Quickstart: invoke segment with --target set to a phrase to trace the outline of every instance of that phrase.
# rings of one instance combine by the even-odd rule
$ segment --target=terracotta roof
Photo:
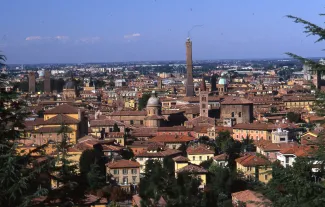
[[[125,124],[121,122],[110,119],[99,119],[97,120],[92,120],[90,121],[90,125],[91,127],[106,126],[113,126],[115,123],[119,126],[125,126]]]
[[[201,166],[192,164],[188,164],[188,165],[184,167],[179,169],[177,172],[178,173],[189,173],[193,174],[200,173],[208,173],[208,171]]]
[[[252,104],[254,103],[246,99],[237,97],[230,96],[226,96],[221,103],[221,105],[237,105],[248,104]]]
[[[157,131],[157,127],[141,127],[133,129],[132,134],[135,137],[151,137],[156,136]]]
[[[288,129],[297,128],[294,124],[288,123],[283,123],[275,125],[276,124],[262,123],[256,122],[254,123],[240,123],[233,126],[233,129],[237,129],[254,130],[274,130],[279,128],[284,129]]]
[[[213,157],[214,160],[219,161],[226,161],[228,157],[229,156],[225,153],[218,155]]]
[[[235,161],[245,167],[249,167],[262,166],[270,165],[271,164],[270,161],[263,157],[255,155],[247,155],[236,159]]]
[[[164,157],[177,155],[182,153],[181,151],[172,149],[165,149],[165,150],[153,152],[147,152],[149,151],[139,153],[136,157]]]
[[[189,142],[195,140],[195,138],[185,135],[177,136],[179,135],[160,135],[155,137],[154,137],[148,140],[150,142],[154,142],[171,143],[180,143]]]
[[[261,149],[266,152],[271,151],[280,151],[280,150],[296,146],[299,144],[297,142],[279,143],[272,143],[272,141],[270,140],[260,140],[258,141],[254,141],[254,144]]]
[[[106,166],[111,169],[126,168],[136,168],[140,167],[140,164],[138,162],[129,160],[117,160],[119,161],[110,162],[112,163],[107,163]]]
[[[249,190],[244,190],[246,191],[235,192],[237,193],[232,193],[232,199],[234,203],[239,202],[237,201],[243,202],[247,205],[244,206],[249,207],[263,207],[270,206],[271,202],[271,201],[261,194],[257,192]]]
[[[58,114],[58,115],[53,117],[49,119],[44,121],[44,122],[40,124],[43,125],[53,125],[70,124],[77,124],[81,121],[77,119],[75,119],[67,115],[63,114]]]
[[[176,132],[185,131],[192,131],[192,129],[190,128],[188,128],[184,126],[174,126],[172,127],[158,127],[157,131],[160,132],[169,132],[178,131]]]
[[[103,151],[110,151],[117,152],[123,149],[123,147],[121,146],[105,145],[102,145],[103,149]]]
[[[153,116],[148,116],[143,119],[145,120],[163,120],[166,118],[164,116],[152,115]]]
[[[191,155],[194,154],[214,154],[214,151],[209,149],[209,147],[207,145],[201,144],[197,146],[189,146],[187,149],[187,154]]]
[[[280,151],[281,154],[292,154],[297,156],[298,157],[303,157],[312,155],[312,153],[316,151],[316,148],[308,146],[295,146],[293,147],[287,148]]]
[[[61,126],[57,126],[59,127],[42,127],[32,132],[39,133],[59,133],[61,130]],[[73,130],[72,128],[68,127],[67,128],[67,132],[72,132]]]
[[[216,121],[215,119],[210,117],[199,116],[197,117],[185,122],[187,124],[185,125],[190,125],[197,126],[203,124],[208,124],[215,125]]]
[[[115,111],[117,112],[113,112],[108,115],[110,116],[146,116],[147,114],[147,112],[145,111]]]
[[[182,156],[178,156],[172,159],[176,162],[187,162],[190,160],[186,157]]]
[[[72,106],[68,104],[64,104],[60,105],[55,107],[55,108],[48,110],[45,111],[44,114],[78,114],[78,108]]]

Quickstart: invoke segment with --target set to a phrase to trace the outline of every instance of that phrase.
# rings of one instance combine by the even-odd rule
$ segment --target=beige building
[[[106,169],[107,175],[111,175],[116,182],[121,186],[129,187],[130,184],[134,184],[137,185],[140,181],[140,164],[137,162],[129,160],[118,160],[106,164]]]
[[[204,161],[206,161],[213,158],[214,156],[214,151],[210,149],[209,148],[207,145],[201,144],[197,144],[199,145],[189,146],[187,149],[187,158],[188,158],[190,163],[198,165],[200,164]]]
[[[233,97],[227,96],[221,103],[221,120],[223,121],[226,119],[234,119],[236,124],[237,123],[252,123],[253,121],[253,103],[250,101],[246,99],[237,97]]]

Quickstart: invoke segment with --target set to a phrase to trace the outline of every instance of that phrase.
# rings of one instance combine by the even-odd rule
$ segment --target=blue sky
[[[98,62],[156,60],[178,60],[185,59],[185,42],[188,30],[194,25],[203,25],[192,30],[191,35],[193,42],[193,59],[263,58],[287,57],[283,54],[288,51],[307,56],[322,56],[323,43],[314,44],[315,38],[306,36],[301,25],[296,24],[283,16],[290,14],[304,18],[322,26],[325,18],[317,15],[325,12],[325,3],[321,0],[244,0],[100,0],[1,0],[1,5],[3,9],[0,14],[1,19],[0,30],[0,51],[6,55],[8,59],[7,63],[35,63]]]

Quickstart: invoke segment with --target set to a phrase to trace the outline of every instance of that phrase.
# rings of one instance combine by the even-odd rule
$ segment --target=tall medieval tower
[[[186,60],[187,74],[186,91],[186,96],[189,97],[194,96],[194,89],[193,76],[193,72],[192,55],[192,42],[189,37],[188,39],[187,37],[186,46]]]

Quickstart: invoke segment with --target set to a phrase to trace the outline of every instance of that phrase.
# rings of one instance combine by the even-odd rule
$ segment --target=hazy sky
[[[191,35],[193,42],[193,59],[260,58],[267,58],[286,57],[283,53],[288,51],[307,56],[321,56],[325,53],[320,50],[324,48],[324,43],[314,43],[315,38],[309,37],[302,33],[304,27],[283,16],[290,14],[304,18],[320,25],[324,24],[325,17],[318,16],[319,13],[325,13],[325,2],[321,0],[202,0],[28,0],[1,0],[0,25],[0,49],[8,58],[7,63],[33,63],[98,62],[149,60],[178,60],[185,59],[185,42],[188,30],[194,25],[203,25],[192,30]]]

